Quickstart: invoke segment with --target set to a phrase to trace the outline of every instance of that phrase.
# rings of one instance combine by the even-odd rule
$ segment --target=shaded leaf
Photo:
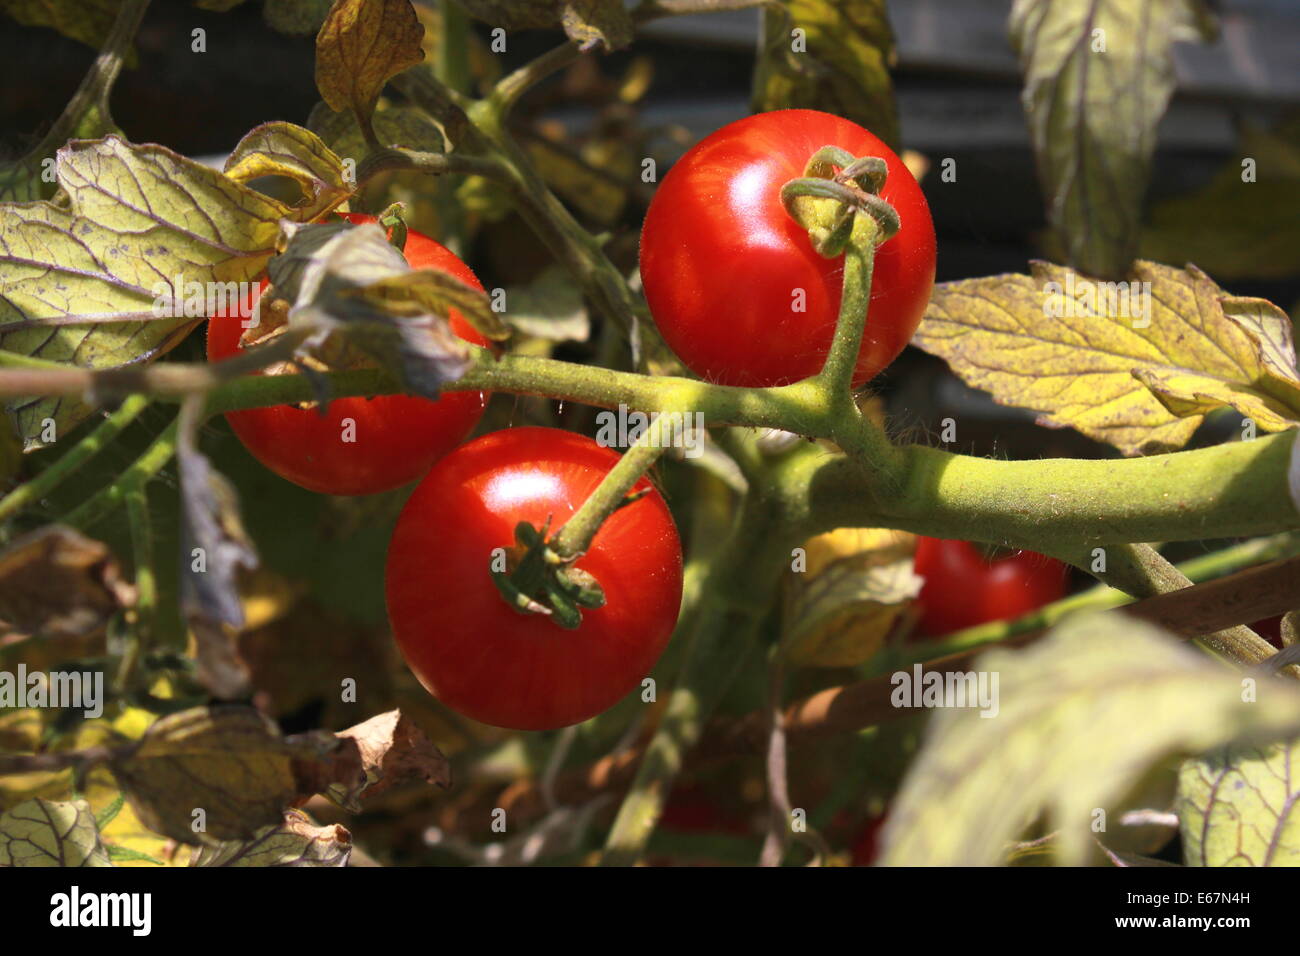
[[[632,40],[632,22],[621,0],[457,0],[474,17],[510,31],[534,28],[561,27],[570,38],[586,51],[600,44],[607,50],[620,49]]]
[[[290,35],[303,35],[317,32],[323,24],[332,4],[332,0],[265,0],[263,11],[265,21],[273,30]]]
[[[316,39],[316,84],[325,102],[336,111],[351,109],[367,124],[380,93],[389,78],[423,61],[421,42],[423,30],[410,0],[335,0]]]
[[[989,391],[999,403],[1029,408],[1039,413],[1040,424],[1071,427],[1131,454],[1177,449],[1191,437],[1206,410],[1228,403],[1252,416],[1262,430],[1282,430],[1300,417],[1300,383],[1294,375],[1294,353],[1288,357],[1289,341],[1278,330],[1274,315],[1256,300],[1230,298],[1195,266],[1184,270],[1138,261],[1122,287],[1095,282],[1062,267],[1035,261],[1028,276],[1015,274],[939,284],[912,344],[944,359],[967,384]],[[1163,392],[1158,399],[1144,383]]]
[[[264,827],[249,841],[231,841],[196,848],[191,857],[190,866],[325,867],[346,867],[352,848],[351,835],[348,830],[337,824],[318,827],[304,814],[296,810],[288,810],[281,824]]]
[[[446,146],[442,130],[419,108],[403,106],[377,110],[372,117],[373,127],[380,142],[386,146],[412,149],[424,152],[443,152]],[[340,156],[353,158],[358,161],[369,151],[354,115],[349,111],[337,112],[321,101],[312,109],[307,125]]]
[[[139,744],[113,758],[109,765],[140,821],[149,829],[186,844],[252,839],[260,828],[279,823],[284,810],[303,795],[302,771],[312,769],[318,760],[328,760],[312,748],[284,740],[273,723],[248,707],[197,707],[160,718],[149,727]]]
[[[1045,196],[1048,220],[1064,247],[1068,263],[1085,273],[1106,278],[1122,278],[1136,254],[1142,199],[1146,189],[1157,126],[1176,84],[1171,45],[1177,42],[1211,38],[1209,18],[1199,0],[1096,0],[1090,3],[1063,3],[1050,0],[1015,0],[1010,19],[1011,40],[1020,57],[1025,83],[1022,97]]]
[[[850,667],[865,662],[879,650],[896,620],[920,591],[922,579],[913,572],[915,537],[902,532],[876,529],[839,529],[813,538],[805,543],[806,570],[787,575],[784,639],[792,662],[801,666]]]
[[[507,287],[505,320],[511,326],[524,334],[552,341],[587,341],[590,333],[590,321],[582,292],[561,267],[553,265],[545,268],[529,284]]]
[[[1178,804],[1185,863],[1191,866],[1300,866],[1300,769],[1296,741],[1265,747],[1230,746],[1200,758],[1186,761],[1180,770]]]
[[[20,804],[0,816],[0,866],[56,866],[63,867],[112,866],[108,854],[100,839],[93,812],[85,800],[59,802],[35,798]]]
[[[763,47],[754,76],[754,108],[756,112],[788,108],[820,109],[855,121],[895,148],[899,146],[898,114],[889,70],[895,59],[893,34],[884,0],[783,0],[767,10]],[[792,30],[801,30],[805,51],[792,50]]]
[[[1117,611],[1072,618],[1043,640],[1019,651],[995,650],[976,658],[972,670],[999,676],[997,715],[986,719],[975,709],[949,707],[932,714],[923,748],[895,800],[884,835],[886,865],[992,865],[1003,861],[1008,843],[1042,815],[1049,830],[1059,830],[1060,862],[1069,866],[1083,861],[1098,812],[1120,800],[1153,764],[1169,754],[1201,752],[1237,739],[1273,739],[1294,734],[1300,726],[1300,692],[1282,678],[1257,682],[1256,699],[1247,702],[1245,679],[1151,626]]]
[[[24,25],[50,27],[64,36],[96,49],[102,45],[116,18],[122,0],[0,0],[0,11]],[[135,54],[131,52],[126,60],[129,65],[134,65]]]
[[[1270,132],[1250,129],[1243,133],[1239,156],[1224,166],[1207,185],[1193,193],[1156,204],[1150,211],[1146,227],[1142,230],[1140,250],[1142,257],[1167,262],[1193,261],[1220,278],[1285,278],[1300,271],[1300,120]],[[1244,181],[1242,161],[1248,159],[1254,162],[1253,181]]]

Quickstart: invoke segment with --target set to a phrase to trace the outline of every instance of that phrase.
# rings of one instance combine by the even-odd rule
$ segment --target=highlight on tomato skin
[[[853,380],[856,387],[872,379],[898,356],[917,328],[928,303],[935,276],[936,238],[925,194],[900,158],[880,139],[847,119],[812,110],[790,109],[753,115],[726,125],[695,145],[668,171],[654,193],[641,233],[640,270],[647,302],[658,329],[678,357],[700,378],[726,385],[760,387],[788,384],[819,372],[827,354],[838,315],[843,278],[843,259],[822,258],[779,200],[782,185],[803,175],[806,161],[822,146],[837,145],[854,155],[883,157],[889,171],[881,194],[900,214],[901,231],[876,249],[867,324]]]
[[[936,637],[988,622],[1014,619],[1064,597],[1068,583],[1068,568],[1057,560],[1034,552],[1022,551],[989,561],[979,547],[971,542],[920,537],[918,541],[914,565],[915,572],[926,579],[916,601],[921,612],[913,637]]]
[[[319,409],[279,406],[228,412],[225,416],[234,432],[251,454],[270,470],[305,489],[324,494],[359,495],[387,491],[418,479],[440,458],[466,439],[480,420],[488,399],[485,393],[448,391],[435,400],[409,395],[333,398],[323,415]],[[403,252],[412,268],[429,268],[444,272],[480,290],[484,289],[469,267],[439,242],[410,229]],[[218,361],[242,353],[243,318],[219,312],[208,321],[207,354],[210,361]],[[482,347],[488,341],[454,310],[449,320],[453,332],[462,339]],[[375,217],[357,213],[340,213],[341,217],[355,224],[375,223]],[[269,283],[264,278],[257,292],[258,299]]]
[[[513,546],[515,525],[527,521],[540,529],[551,518],[553,532],[580,507],[620,457],[587,437],[552,428],[522,427],[490,433],[464,445],[435,465],[414,491],[399,518],[388,550],[385,584],[389,618],[397,644],[409,667],[429,692],[451,709],[482,723],[522,730],[550,729],[581,722],[609,708],[647,677],[673,633],[682,597],[682,547],[668,506],[647,478],[634,487],[646,495],[614,512],[602,525],[576,567],[593,574],[606,596],[604,607],[583,610],[581,625],[566,631],[542,614],[520,613],[505,602],[490,573],[495,551]]]

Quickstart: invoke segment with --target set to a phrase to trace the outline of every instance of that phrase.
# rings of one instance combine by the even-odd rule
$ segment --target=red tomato
[[[855,840],[851,852],[852,866],[872,866],[879,855],[881,832],[887,820],[887,811],[868,819],[864,827]]]
[[[604,607],[582,611],[582,622],[576,630],[565,630],[542,615],[522,614],[507,605],[489,573],[494,550],[513,546],[515,524],[525,520],[540,529],[550,516],[554,533],[587,498],[620,457],[586,437],[555,429],[528,427],[494,432],[467,444],[437,463],[412,494],[399,519],[388,550],[386,584],[388,613],[399,648],[418,679],[442,703],[479,722],[535,731],[578,723],[610,707],[646,677],[668,641],[676,621],[682,593],[682,558],[676,527],[663,499],[644,478],[636,487],[650,489],[645,497],[620,509],[606,520],[577,566],[593,574],[607,596]]]
[[[916,636],[938,636],[986,622],[1013,619],[1063,597],[1066,589],[1066,566],[1056,560],[1034,552],[1024,551],[989,562],[977,546],[969,542],[921,537],[918,542],[914,565],[916,573],[926,578],[918,599],[922,614],[916,630]]]
[[[269,469],[304,488],[320,493],[342,495],[368,494],[396,488],[423,475],[432,464],[464,440],[477,424],[487,402],[485,393],[448,391],[435,400],[407,395],[338,398],[331,401],[324,417],[315,409],[280,406],[243,410],[225,414],[233,430],[250,452]],[[437,241],[409,230],[404,253],[412,268],[429,268],[447,273],[478,289],[483,288],[468,266]],[[207,357],[214,362],[241,353],[242,318],[217,314],[208,321]],[[460,338],[481,346],[488,343],[457,311],[450,312],[450,327]],[[344,212],[343,217],[356,224],[375,222],[374,216]],[[349,435],[344,432],[347,418],[355,423]],[[269,284],[263,279],[257,295]]]
[[[1258,634],[1279,650],[1282,649],[1281,630],[1282,615],[1255,622],[1249,626]]]
[[[700,377],[723,384],[755,387],[785,384],[818,373],[828,352],[839,310],[843,278],[843,258],[826,259],[814,251],[807,235],[786,212],[778,194],[788,180],[802,176],[806,162],[821,146],[836,145],[856,156],[872,155],[885,159],[889,171],[882,195],[898,211],[902,229],[877,250],[866,330],[853,382],[863,385],[896,358],[912,336],[928,303],[935,272],[935,234],[924,193],[897,155],[873,134],[845,119],[812,110],[785,110],[754,115],[723,127],[692,148],[673,166],[655,193],[642,230],[639,265],[647,301],[661,334],[684,363]],[[797,289],[805,295],[804,311],[795,311]]]

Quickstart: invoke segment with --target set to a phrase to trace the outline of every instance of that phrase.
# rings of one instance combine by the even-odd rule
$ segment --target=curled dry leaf
[[[399,708],[372,718],[338,734],[342,738],[354,741],[359,749],[364,768],[364,778],[355,786],[333,785],[326,794],[350,812],[360,812],[360,797],[374,797],[396,785],[416,778],[444,789],[451,785],[451,767],[445,756]]]
[[[352,848],[351,833],[337,823],[319,828],[301,811],[288,810],[281,823],[263,828],[249,841],[228,841],[215,845],[195,847],[190,858],[190,866],[325,867],[346,867]]]

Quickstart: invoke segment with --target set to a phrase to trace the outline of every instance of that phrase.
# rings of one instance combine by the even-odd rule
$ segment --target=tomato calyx
[[[891,238],[899,231],[901,224],[897,211],[879,195],[888,175],[885,159],[872,156],[857,157],[838,147],[825,145],[809,159],[802,176],[788,181],[781,189],[781,200],[790,216],[807,231],[814,250],[823,257],[834,258],[842,254],[853,236],[858,212],[870,215],[878,223],[873,242],[877,246]]]
[[[403,203],[397,202],[388,206],[376,217],[377,223],[387,232],[389,241],[398,251],[404,254],[408,230],[404,217],[405,207]]]
[[[520,614],[543,614],[565,629],[575,629],[581,625],[581,609],[596,609],[605,605],[605,594],[593,575],[574,566],[584,553],[561,554],[553,547],[554,539],[550,533],[550,517],[540,530],[527,522],[520,522],[515,529],[516,546],[506,549],[507,570],[491,570],[493,581],[507,603]]]

